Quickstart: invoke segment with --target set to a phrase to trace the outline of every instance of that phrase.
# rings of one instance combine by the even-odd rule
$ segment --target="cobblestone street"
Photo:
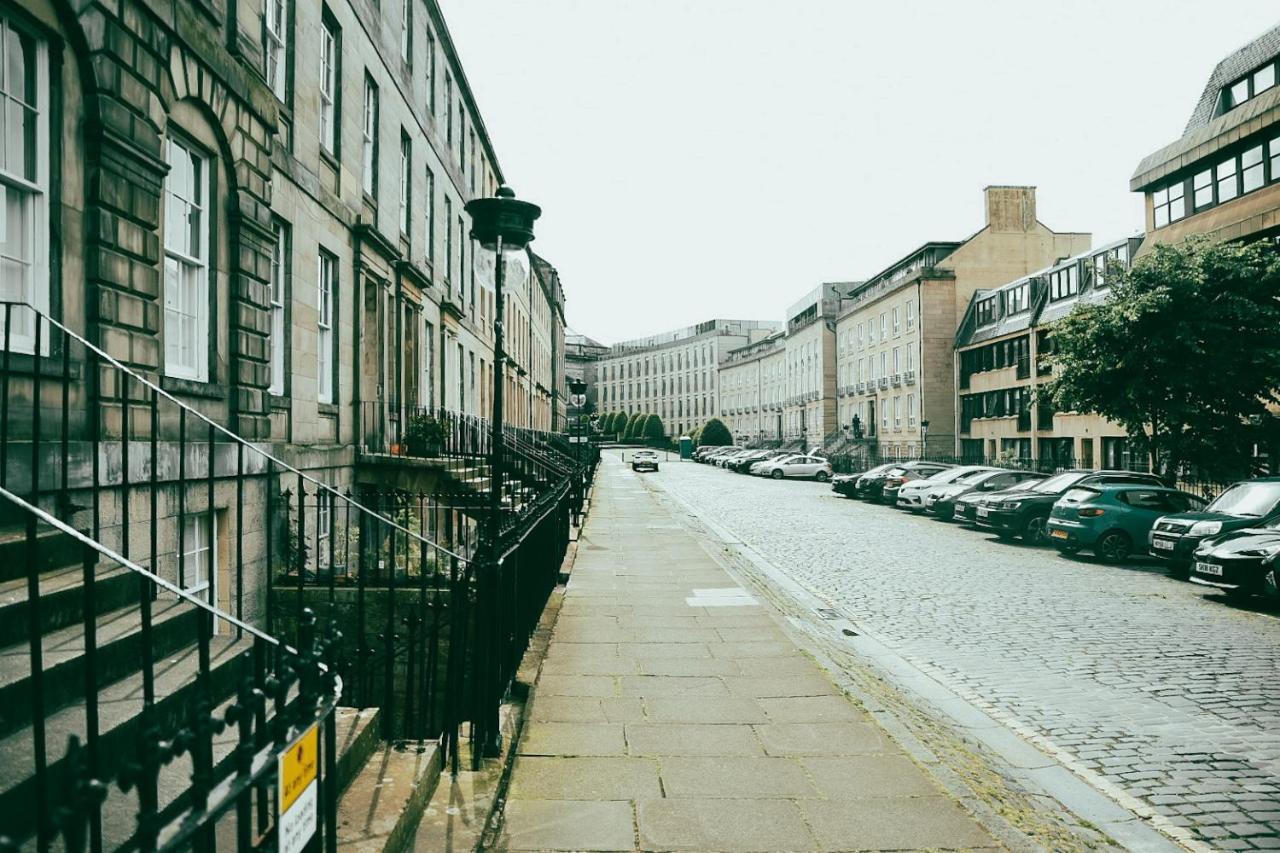
[[[994,536],[838,497],[824,483],[772,481],[735,475],[713,467],[672,461],[648,481],[690,504],[705,519],[722,526],[893,651],[961,696],[983,703],[1038,735],[1068,757],[1217,849],[1280,848],[1280,619],[1272,613],[1231,606],[1210,591],[1167,578],[1157,565],[1141,561],[1118,566],[1061,558],[1052,550],[999,542]]]

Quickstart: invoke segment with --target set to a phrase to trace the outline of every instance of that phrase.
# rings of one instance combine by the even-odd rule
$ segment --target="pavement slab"
[[[738,585],[713,559],[706,543],[693,536],[617,459],[605,458],[598,476],[580,547],[533,694],[528,721],[518,745],[496,846],[504,850],[656,850],[747,851],[879,849],[891,842],[901,847],[999,847],[993,838],[795,644],[778,612]]]

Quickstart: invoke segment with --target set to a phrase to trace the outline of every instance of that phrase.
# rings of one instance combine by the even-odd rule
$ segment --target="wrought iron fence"
[[[33,836],[39,851],[60,845],[70,850],[216,848],[220,837],[234,838],[238,849],[275,848],[279,826],[275,757],[312,725],[319,726],[318,813],[317,839],[326,851],[335,851],[337,790],[335,712],[343,688],[332,660],[342,637],[330,624],[322,631],[310,609],[301,615],[296,649],[285,644],[100,543],[5,488],[0,488],[6,511],[23,517],[23,536],[7,544],[20,546],[27,580],[25,606],[30,671],[19,681],[7,670],[6,688],[22,687],[30,703],[4,702],[0,724],[7,737],[0,850],[18,850],[23,839]],[[118,626],[98,619],[116,598],[137,601],[141,615],[136,643],[121,650]],[[74,603],[42,583],[42,569],[52,561],[67,563],[79,582]],[[45,643],[46,631],[56,626],[79,637],[78,655]],[[107,683],[111,675],[137,667],[133,678]],[[188,634],[194,634],[195,644],[182,648]]]
[[[0,765],[0,834],[7,844],[49,849],[71,815],[90,814],[86,845],[95,850],[168,845],[164,829],[180,817],[187,834],[203,837],[222,812],[200,801],[225,788],[223,769],[245,759],[255,780],[264,779],[261,755],[216,752],[214,779],[164,778],[162,802],[124,803],[114,788],[99,807],[80,801],[125,778],[131,797],[150,796],[126,758],[188,753],[205,735],[184,733],[188,719],[203,727],[211,715],[192,716],[187,707],[198,693],[226,725],[243,681],[239,653],[249,652],[255,690],[280,692],[274,715],[259,711],[249,734],[263,750],[290,717],[302,677],[292,659],[270,651],[288,631],[312,632],[310,612],[319,612],[354,641],[329,645],[330,668],[347,685],[343,703],[381,707],[383,737],[439,738],[444,757],[457,769],[461,726],[470,721],[474,735],[493,732],[499,703],[534,625],[526,615],[541,607],[567,541],[566,520],[579,510],[589,468],[563,454],[552,435],[506,430],[499,531],[490,534],[483,508],[492,473],[488,426],[481,418],[435,411],[438,433],[419,421],[416,435],[436,435],[447,463],[429,492],[362,491],[349,466],[320,474],[301,471],[219,422],[234,423],[234,406],[214,391],[178,384],[200,401],[199,408],[175,397],[151,375],[113,358],[74,330],[22,303],[0,303],[4,339],[0,358],[0,579],[26,580],[26,596],[0,604],[0,684],[0,734],[30,759]],[[365,435],[365,451],[391,459],[410,436],[385,430]],[[118,720],[89,712],[117,690],[137,701],[136,712]],[[97,551],[93,572],[66,540],[67,536]],[[259,795],[251,794],[258,830],[268,825]]]

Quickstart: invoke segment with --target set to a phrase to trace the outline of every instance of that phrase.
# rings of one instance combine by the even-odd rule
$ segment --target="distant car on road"
[[[1020,485],[1024,487],[1031,482],[1045,479],[1047,475],[1026,470],[991,469],[967,475],[953,482],[925,489],[923,497],[926,510],[943,520],[950,521],[958,516],[967,521],[976,521],[976,517],[972,512],[966,518],[963,509],[976,510],[976,503],[988,493],[996,492]]]
[[[1075,553],[1083,549],[1091,550],[1096,556],[1108,562],[1122,562],[1136,550],[1142,551],[1156,520],[1169,511],[1200,510],[1207,502],[1200,497],[1171,488],[1128,484],[1100,484],[1069,489],[1054,505],[1047,523],[1048,540],[1064,553]]]
[[[1280,517],[1258,526],[1234,530],[1208,539],[1200,544],[1193,553],[1190,578],[1193,582],[1219,588],[1233,596],[1246,597],[1252,595],[1263,596],[1275,602],[1280,600],[1280,569],[1277,565],[1277,558],[1280,554]]]
[[[1002,538],[1021,537],[1027,544],[1042,544],[1046,537],[1046,524],[1054,505],[1070,488],[1108,484],[1122,484],[1164,486],[1159,478],[1152,474],[1115,470],[1074,470],[1063,472],[1024,489],[1013,489],[988,495],[977,504],[976,519],[979,526],[992,529]]]
[[[1186,576],[1195,551],[1203,540],[1240,529],[1265,527],[1280,516],[1280,477],[1269,477],[1236,483],[1225,490],[1204,508],[1162,516],[1156,521],[1149,540],[1150,554],[1168,562],[1176,575]]]
[[[820,457],[803,454],[792,454],[752,466],[753,473],[775,479],[792,478],[812,478],[822,481],[830,480],[833,469],[828,461]]]
[[[650,471],[657,472],[659,469],[659,455],[656,451],[650,450],[638,450],[633,453],[631,463],[632,470],[637,472],[642,471]]]

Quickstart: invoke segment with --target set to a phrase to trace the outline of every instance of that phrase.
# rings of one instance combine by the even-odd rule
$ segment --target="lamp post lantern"
[[[494,336],[490,476],[487,547],[482,552],[492,574],[497,572],[500,553],[502,490],[505,481],[503,440],[504,402],[503,392],[506,361],[504,346],[504,298],[503,289],[506,251],[522,251],[534,237],[532,225],[542,212],[538,206],[517,199],[513,190],[504,185],[491,197],[474,199],[464,206],[472,221],[471,236],[485,249],[495,253],[495,299],[493,332]],[[491,702],[493,718],[479,721],[479,743],[472,761],[477,767],[481,753],[490,754],[501,746],[497,721],[497,702]],[[497,577],[490,577],[480,583],[494,583]]]
[[[920,420],[921,430],[921,441],[920,458],[925,458],[927,454],[927,437],[930,420],[924,419]]]

